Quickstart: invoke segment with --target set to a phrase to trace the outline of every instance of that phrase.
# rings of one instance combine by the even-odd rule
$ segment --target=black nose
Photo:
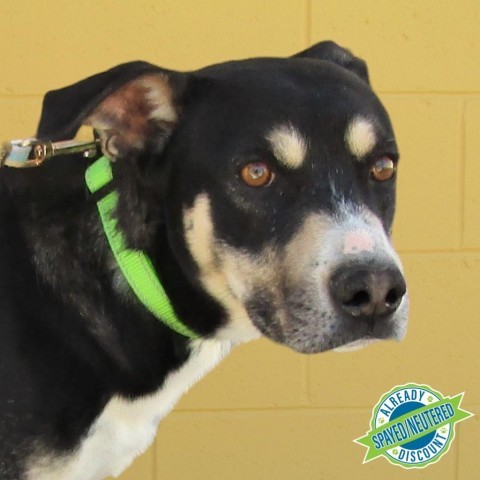
[[[374,318],[385,317],[393,313],[399,306],[406,291],[406,284],[402,273],[394,266],[382,266],[355,264],[341,266],[332,275],[330,283],[331,296],[336,306],[352,317],[365,318]]]

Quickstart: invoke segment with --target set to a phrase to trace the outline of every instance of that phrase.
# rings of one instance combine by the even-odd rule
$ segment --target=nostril
[[[343,305],[347,307],[361,307],[365,305],[367,305],[371,302],[371,298],[369,293],[367,291],[363,290],[355,293],[354,294],[350,299],[343,302]]]
[[[391,288],[388,292],[385,298],[385,302],[388,307],[392,307],[397,305],[404,294],[402,293],[395,288]]]

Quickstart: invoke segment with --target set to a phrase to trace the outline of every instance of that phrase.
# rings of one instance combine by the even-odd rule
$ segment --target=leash
[[[113,189],[100,198],[96,203],[100,218],[111,250],[121,271],[134,293],[142,303],[154,316],[168,327],[181,335],[190,338],[198,338],[198,334],[193,331],[178,318],[148,255],[142,251],[127,248],[124,235],[117,227],[117,221],[114,217],[118,203],[118,192]],[[99,142],[70,140],[57,142],[41,141],[34,138],[22,140],[15,140],[2,145],[0,152],[0,167],[23,168],[29,168],[41,166],[45,161],[57,156],[80,153],[88,159],[99,155]],[[97,194],[114,180],[110,161],[107,157],[103,156],[93,162],[86,170],[85,179],[87,187],[91,194]]]
[[[97,141],[86,141],[70,140],[54,142],[46,141],[42,141],[35,138],[20,140],[12,140],[11,142],[2,144],[0,148],[0,168],[4,166],[15,168],[29,168],[41,166],[45,161],[57,156],[78,153],[82,153],[84,157],[88,158],[93,157],[98,155],[98,147],[99,145]]]

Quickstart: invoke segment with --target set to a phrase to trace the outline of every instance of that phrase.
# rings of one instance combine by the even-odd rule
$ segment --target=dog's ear
[[[348,50],[338,45],[332,41],[325,41],[318,43],[309,48],[292,56],[297,57],[310,58],[332,62],[354,73],[368,84],[370,84],[369,79],[367,66],[365,61],[355,56]]]
[[[37,137],[53,140],[73,138],[81,125],[91,125],[101,136],[104,153],[112,157],[122,155],[132,150],[140,150],[150,142],[163,142],[168,137],[180,115],[182,97],[187,87],[189,75],[166,70],[144,62],[130,62],[86,79],[68,87],[48,93],[44,100],[42,115],[38,130]]]

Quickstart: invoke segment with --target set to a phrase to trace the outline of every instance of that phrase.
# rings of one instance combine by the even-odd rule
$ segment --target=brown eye
[[[248,164],[243,167],[240,173],[241,179],[248,185],[254,187],[262,187],[267,186],[271,184],[274,178],[274,174],[266,163],[260,162],[253,162]]]
[[[396,167],[394,161],[389,158],[385,157],[375,162],[375,163],[371,169],[371,175],[373,179],[379,182],[387,181],[393,177],[396,171]]]

